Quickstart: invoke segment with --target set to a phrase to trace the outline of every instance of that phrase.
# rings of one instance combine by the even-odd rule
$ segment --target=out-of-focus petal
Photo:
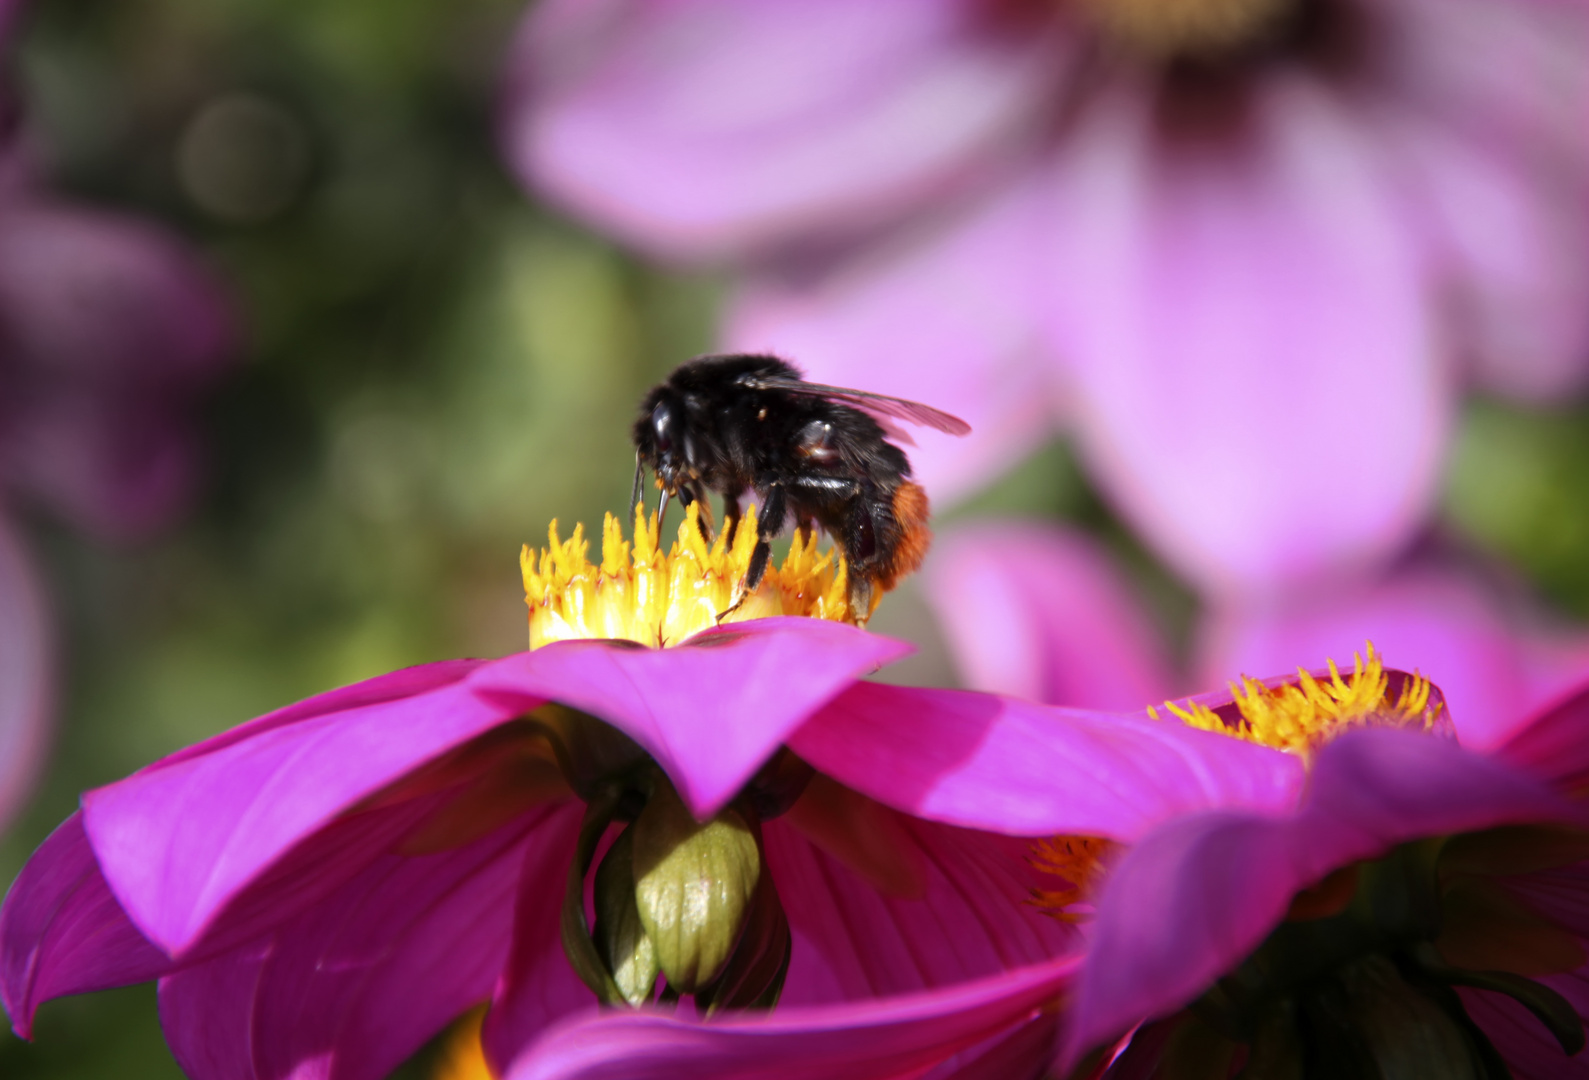
[[[453,682],[409,696],[360,704],[272,727],[267,717],[245,737],[223,742],[209,752],[165,763],[83,796],[85,826],[109,885],[137,926],[159,946],[176,955],[202,936],[211,920],[272,864],[358,802],[444,752],[515,715],[471,692],[465,683]],[[405,823],[378,815],[346,822],[344,829],[372,828],[391,841]],[[328,875],[356,872],[356,864],[343,867],[325,851],[304,853]],[[333,850],[360,851],[359,841],[332,833]],[[357,698],[359,687],[337,693]]]
[[[1458,326],[1471,369],[1486,388],[1534,400],[1581,388],[1589,372],[1589,144],[1582,123],[1589,110],[1589,68],[1583,61],[1589,42],[1589,12],[1582,4],[1549,0],[1500,3],[1493,0],[1397,0],[1376,11],[1374,30],[1382,44],[1370,82],[1379,108],[1373,122],[1385,124],[1384,145],[1405,172],[1410,213],[1425,215],[1454,290],[1447,316]]]
[[[1552,646],[1532,627],[1517,626],[1497,595],[1458,568],[1425,567],[1404,571],[1382,579],[1267,608],[1229,606],[1210,613],[1198,637],[1199,685],[1220,685],[1240,675],[1315,666],[1328,657],[1344,663],[1369,640],[1390,663],[1416,669],[1441,688],[1461,741],[1470,748],[1489,750],[1503,742],[1546,697],[1536,685],[1534,654],[1551,655]],[[1578,675],[1589,675],[1589,657],[1579,657]],[[1556,690],[1561,683],[1553,679],[1545,688]]]
[[[1480,829],[1506,823],[1570,819],[1575,812],[1540,782],[1446,740],[1390,729],[1364,729],[1344,734],[1318,752],[1305,803],[1285,817],[1224,809],[1175,819],[1134,846],[1111,872],[1100,895],[1088,960],[1076,998],[1066,1044],[1069,1057],[1115,1037],[1142,1020],[1181,1008],[1254,949],[1278,923],[1294,895],[1337,868],[1415,838]]]
[[[466,846],[427,856],[384,855],[331,896],[255,943],[163,978],[160,989],[162,1025],[178,1062],[193,1080],[279,1080],[290,1076],[331,1080],[380,1080],[454,1018],[489,995],[508,947],[515,893],[527,838],[578,811],[565,807],[541,809]]]
[[[1464,989],[1458,990],[1468,1015],[1484,1032],[1505,1059],[1514,1080],[1586,1080],[1589,1076],[1589,1060],[1582,1054],[1569,1058],[1564,1056],[1560,1045],[1539,1020],[1515,999],[1502,994]]]
[[[526,850],[514,904],[513,935],[480,1035],[485,1056],[500,1076],[510,1061],[551,1023],[580,1008],[596,1008],[596,999],[574,971],[563,950],[559,920],[570,865],[574,857],[579,818],[571,812],[556,827],[543,830]]]
[[[730,302],[721,336],[725,349],[781,354],[803,368],[811,380],[917,400],[958,415],[973,427],[970,436],[956,439],[930,430],[908,428],[917,445],[908,452],[914,473],[935,499],[948,500],[974,489],[1042,443],[1057,426],[1062,404],[1036,314],[1043,300],[1037,275],[1035,242],[1041,230],[1032,189],[1012,187],[998,191],[963,218],[920,230],[900,243],[854,259],[829,275],[790,281],[767,275],[752,279]]]
[[[1339,106],[1308,83],[1281,73],[1217,131],[1153,112],[1143,88],[1122,88],[1095,101],[1056,159],[1049,216],[1056,283],[1049,313],[1057,352],[1068,360],[1074,379],[1075,422],[1083,451],[1108,496],[1157,551],[1205,591],[1217,594],[1269,591],[1355,569],[1394,552],[1423,518],[1433,494],[1452,409],[1448,374],[1439,362],[1425,266],[1371,143]]]
[[[43,593],[21,543],[4,518],[0,516],[0,834],[32,790],[44,753],[53,703],[52,629]]]
[[[792,1080],[815,1076],[843,1080],[903,1080],[919,1076],[937,1062],[982,1042],[1033,1016],[1069,984],[1078,961],[1066,957],[949,988],[883,1000],[824,1007],[785,1007],[766,1017],[738,1017],[696,1024],[653,1012],[612,1012],[570,1021],[553,1029],[510,1069],[504,1080],[660,1080],[685,1075],[705,1080]]]
[[[891,837],[916,871],[912,880],[881,881],[867,868],[823,849],[830,836],[806,834],[795,815],[766,824],[767,860],[795,938],[795,951],[780,1008],[848,1001],[857,1003],[967,982],[1026,964],[1038,963],[1080,948],[1080,934],[1029,904],[1032,888],[1044,884],[1028,864],[1029,841],[948,827],[899,815]]]
[[[1526,714],[1513,736],[1493,750],[1498,758],[1544,778],[1566,790],[1582,790],[1589,785],[1589,687],[1580,684],[1580,688],[1532,716]]]
[[[0,995],[16,1033],[28,1038],[38,1005],[60,996],[127,985],[159,977],[172,967],[171,961],[138,932],[109,891],[84,834],[80,814],[73,814],[45,841],[19,874],[0,910]]]
[[[567,641],[498,661],[471,678],[475,689],[515,715],[525,699],[555,699],[606,720],[636,740],[665,769],[693,814],[704,820],[725,804],[808,716],[855,679],[909,653],[913,646],[840,623],[801,617],[783,617],[722,626],[667,649],[622,648],[601,641]]]
[[[217,376],[233,337],[230,313],[217,284],[173,238],[152,226],[117,216],[26,201],[0,211],[0,317],[8,369],[4,451],[8,479],[26,486],[84,525],[109,534],[136,533],[159,523],[185,495],[195,472],[187,414],[198,391]]]
[[[939,537],[924,572],[927,597],[935,609],[965,683],[975,689],[1059,705],[1133,712],[1170,696],[1173,690],[1168,661],[1157,633],[1117,568],[1103,550],[1079,532],[1037,523],[1002,522],[957,528]]]
[[[1303,780],[1303,766],[1297,757],[1214,733],[1189,729],[1176,722],[1051,707],[978,693],[857,683],[792,735],[789,746],[818,770],[875,799],[921,818],[1015,835],[1084,834],[1132,842],[1159,822],[1189,811],[1226,805],[1274,810],[1292,805]]]
[[[946,195],[1004,164],[1039,115],[1068,58],[1052,35],[984,33],[974,6],[952,0],[819,0],[792,6],[776,0],[687,0],[663,5],[607,0],[552,0],[530,13],[512,55],[502,125],[508,155],[525,181],[627,241],[668,258],[716,258],[791,239],[802,243],[873,225],[927,199]]]

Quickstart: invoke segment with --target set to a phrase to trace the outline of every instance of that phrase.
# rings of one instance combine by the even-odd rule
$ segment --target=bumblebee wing
[[[751,377],[742,380],[742,384],[752,389],[772,390],[820,397],[850,405],[881,418],[892,418],[927,427],[955,436],[969,435],[972,429],[965,421],[948,413],[917,402],[863,391],[807,382],[803,380],[777,377]]]

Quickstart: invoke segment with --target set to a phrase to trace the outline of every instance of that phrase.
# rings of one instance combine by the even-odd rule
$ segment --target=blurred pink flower
[[[35,853],[0,910],[0,990],[18,1033],[28,1034],[37,1005],[58,996],[159,978],[162,1022],[178,1060],[192,1077],[279,1078],[311,1066],[341,1080],[382,1077],[447,1022],[481,1000],[492,998],[483,1036],[489,1058],[505,1064],[559,1017],[569,1017],[551,1050],[555,1076],[608,1049],[606,1021],[585,1024],[595,1000],[564,958],[560,923],[585,802],[655,761],[698,821],[757,797],[762,769],[785,742],[818,772],[790,811],[761,823],[765,857],[794,940],[780,1011],[764,1030],[807,1061],[840,1061],[863,1041],[879,1059],[923,1065],[998,1039],[986,1052],[1051,1058],[1056,1031],[1037,1009],[1070,979],[1075,932],[1023,902],[1037,877],[1015,836],[1045,835],[1061,824],[1128,836],[1187,811],[1221,805],[1289,806],[1302,776],[1294,758],[1178,726],[1049,708],[968,692],[909,689],[855,680],[909,647],[838,623],[782,617],[731,625],[660,651],[612,641],[564,641],[494,661],[459,661],[409,669],[308,700],[225,733],[98,791]],[[608,1016],[630,1048],[698,1042],[688,1023],[649,1014]],[[533,711],[552,700],[611,723],[564,729]],[[534,750],[550,735],[558,764]]]
[[[1128,702],[1163,700],[1189,686],[1218,686],[1245,673],[1284,670],[1328,656],[1347,658],[1370,641],[1392,661],[1411,664],[1441,687],[1463,745],[1485,751],[1506,741],[1517,724],[1589,673],[1589,630],[1550,623],[1518,597],[1453,560],[1422,558],[1352,584],[1245,605],[1211,605],[1195,619],[1186,672],[1178,672],[1142,600],[1103,549],[1077,530],[1033,522],[989,522],[944,531],[924,570],[927,597],[937,612],[964,683],[977,689],[1083,708],[1129,708]]]
[[[1460,384],[1536,399],[1579,388],[1589,365],[1589,10],[1567,0],[1327,0],[1242,6],[1279,20],[1226,33],[1217,24],[1170,26],[1166,8],[1113,0],[1057,5],[950,0],[600,2],[549,0],[525,19],[507,84],[502,130],[511,160],[525,181],[594,224],[667,260],[730,262],[742,271],[722,334],[728,347],[784,351],[817,378],[920,399],[963,414],[978,431],[966,446],[928,437],[912,459],[932,492],[964,492],[1066,425],[1112,502],[1169,562],[1206,592],[1253,593],[1366,568],[1397,552],[1429,507]],[[1229,13],[1233,5],[1179,4],[1176,12]]]
[[[198,457],[189,415],[199,397],[223,372],[232,337],[229,309],[216,283],[176,239],[152,224],[61,203],[32,191],[14,152],[0,156],[0,561],[0,593],[8,598],[0,619],[0,671],[9,676],[0,692],[0,830],[31,788],[46,741],[51,644],[42,592],[19,539],[4,520],[8,509],[30,499],[103,538],[143,536],[171,516],[191,492]]]

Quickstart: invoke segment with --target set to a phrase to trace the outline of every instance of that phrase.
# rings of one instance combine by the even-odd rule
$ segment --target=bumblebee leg
[[[736,588],[733,601],[730,606],[717,616],[719,622],[741,606],[749,595],[761,584],[770,558],[770,545],[780,529],[787,509],[785,490],[781,482],[774,482],[768,486],[758,519],[758,535],[745,576]]]
[[[699,486],[693,485],[681,485],[679,495],[681,504],[687,513],[689,506],[699,503],[697,518],[697,525],[699,533],[706,542],[710,544],[712,537],[712,522],[710,506]]]
[[[724,520],[723,529],[727,543],[732,546],[741,516],[739,501],[740,494],[724,494],[723,499],[723,510]]]

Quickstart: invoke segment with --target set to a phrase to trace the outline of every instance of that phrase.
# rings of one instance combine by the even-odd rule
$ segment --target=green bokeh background
[[[55,186],[77,198],[156,217],[188,235],[232,284],[247,338],[235,371],[201,416],[211,445],[207,481],[188,517],[148,544],[104,548],[23,507],[21,518],[58,606],[62,699],[53,757],[35,800],[0,842],[0,884],[11,880],[30,850],[75,807],[79,791],[111,781],[168,752],[286,702],[404,665],[460,655],[498,655],[521,647],[526,633],[516,557],[521,543],[542,541],[549,519],[593,524],[627,498],[633,460],[626,433],[635,398],[680,359],[709,347],[718,282],[652,270],[529,200],[504,172],[493,141],[493,100],[502,51],[522,10],[518,0],[39,0],[26,10],[10,66]],[[1436,532],[1484,557],[1507,559],[1557,611],[1589,617],[1589,425],[1581,408],[1542,414],[1480,402],[1469,407]],[[0,1034],[0,1077],[25,1078],[180,1077],[159,1034],[150,986],[49,1004],[32,1045]],[[1060,516],[1093,528],[1121,552],[1171,631],[1186,628],[1190,597],[1114,523],[1061,444],[1053,445],[953,512]],[[939,684],[955,677],[910,588],[886,603],[873,627],[922,639],[923,653],[891,677]],[[425,1075],[424,1053],[403,1074]]]

